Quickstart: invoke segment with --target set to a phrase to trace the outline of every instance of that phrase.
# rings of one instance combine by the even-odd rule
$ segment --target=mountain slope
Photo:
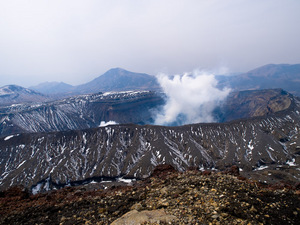
[[[119,92],[111,93],[111,92],[88,95],[84,95],[51,102],[36,104],[29,104],[5,107],[0,109],[0,137],[18,133],[31,132],[44,132],[57,131],[74,130],[98,127],[102,121],[106,122],[111,121],[118,123],[152,124],[155,119],[155,113],[164,103],[164,96],[155,92],[143,91],[137,92]],[[247,91],[231,93],[219,108],[216,109],[214,115],[217,121],[222,122],[238,119],[271,114],[275,112],[283,110],[289,107],[291,103],[292,96],[280,89],[274,90],[267,90]]]
[[[158,166],[150,178],[143,181],[138,181],[128,186],[107,188],[108,189],[86,190],[87,186],[81,187],[67,187],[63,189],[35,195],[31,195],[23,188],[14,187],[0,193],[0,225],[15,224],[46,224],[50,225],[63,224],[95,224],[100,225],[149,224],[149,221],[157,221],[153,224],[177,224],[181,225],[190,224],[270,224],[274,225],[291,224],[299,224],[300,199],[299,190],[291,190],[289,185],[283,185],[274,190],[274,186],[266,188],[266,186],[254,181],[246,180],[242,181],[240,176],[236,177],[231,175],[213,172],[209,175],[208,171],[189,171],[182,173],[170,169],[166,171],[166,167]]]
[[[230,93],[226,100],[215,110],[216,114],[215,116],[219,122],[226,122],[238,119],[269,115],[270,114],[287,109],[290,106],[292,97],[289,93],[286,92],[281,89],[268,89],[266,90],[255,90],[234,92]]]
[[[28,132],[45,132],[71,130],[83,129],[95,127],[98,127],[102,121],[114,121],[118,123],[132,123],[143,124],[153,122],[153,115],[152,111],[164,103],[164,101],[161,95],[150,91],[130,92],[102,93],[88,95],[84,95],[51,102],[36,104],[25,104],[0,108],[0,136]]]
[[[300,158],[300,103],[298,99],[293,99],[288,109],[268,116],[234,121],[229,123],[213,124],[196,124],[177,127],[173,127],[126,125],[118,125],[79,131],[58,132],[43,134],[28,134],[12,135],[0,139],[0,188],[5,189],[12,185],[22,184],[35,190],[46,189],[72,184],[88,183],[105,177],[128,176],[141,178],[149,175],[155,166],[159,164],[170,164],[180,171],[190,167],[223,169],[234,164],[238,165],[243,171],[244,176],[257,180],[272,182],[284,179],[293,182],[299,182],[300,178],[299,170]]]
[[[80,93],[95,93],[101,91],[101,92],[114,91],[142,90],[159,90],[160,88],[157,82],[155,77],[147,74],[130,72],[120,68],[115,68],[108,71],[102,75],[87,83],[76,87],[76,91]]]
[[[38,91],[44,94],[50,95],[50,96],[62,99],[62,98],[81,94],[91,94],[101,92],[121,91],[144,90],[154,90],[156,91],[161,89],[155,77],[144,73],[138,73],[132,72],[119,68],[115,68],[109,70],[103,74],[89,82],[81,85],[76,86],[72,86],[68,84],[61,82],[48,82],[42,83],[36,86],[31,87],[31,89]]]
[[[66,94],[72,91],[75,88],[71,85],[67,84],[63,82],[45,82],[38,85],[30,87],[30,89],[34,90],[41,93],[49,95]]]
[[[48,100],[48,99],[49,98],[42,94],[37,92],[30,89],[24,88],[20,86],[14,85],[6,85],[8,86],[1,87],[0,90],[0,106],[4,106],[13,104],[24,103],[36,102],[40,102]]]
[[[270,64],[257,68],[246,73],[234,76],[217,76],[220,82],[219,86],[229,86],[236,90],[264,89],[276,88],[280,88],[285,90],[295,95],[300,96],[300,64]]]

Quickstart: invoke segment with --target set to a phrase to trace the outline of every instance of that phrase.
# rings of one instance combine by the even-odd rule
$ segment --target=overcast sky
[[[154,75],[160,72],[171,74],[179,74],[196,69],[204,69],[217,71],[224,67],[230,72],[245,72],[251,69],[270,63],[300,63],[300,0],[184,0],[180,1],[172,0],[106,0],[0,0],[0,86],[8,84],[18,84],[26,87],[47,81],[61,81],[74,85],[87,82],[102,74],[110,68],[119,67],[136,72],[143,72]]]

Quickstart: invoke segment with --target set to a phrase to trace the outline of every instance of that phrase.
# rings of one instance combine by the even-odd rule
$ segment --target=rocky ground
[[[300,194],[299,187],[281,183],[276,186],[264,186],[259,183],[241,177],[237,167],[232,167],[227,173],[191,170],[183,173],[176,172],[171,166],[165,165],[156,168],[152,176],[142,181],[138,181],[131,186],[112,187],[106,190],[102,189],[91,191],[81,187],[69,187],[47,193],[33,195],[18,186],[0,193],[0,224],[112,224],[117,225],[126,224],[151,224],[248,224],[299,224],[300,218]]]

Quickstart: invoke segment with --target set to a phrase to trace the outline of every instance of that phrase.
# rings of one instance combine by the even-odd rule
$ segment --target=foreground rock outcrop
[[[163,222],[164,223],[168,223],[177,222],[178,220],[175,216],[169,215],[166,214],[164,209],[152,210],[146,210],[140,211],[140,212],[135,209],[127,213],[120,218],[114,221],[111,225],[123,225],[132,224],[155,223],[159,223]]]
[[[184,173],[175,172],[169,167],[162,167],[150,177],[142,181],[137,182],[131,186],[114,187],[104,190],[87,191],[83,188],[67,188],[42,194],[30,195],[25,189],[15,188],[0,193],[0,224],[122,224],[140,224],[147,220],[146,224],[267,224],[297,224],[300,220],[300,193],[297,187],[282,184],[280,189],[269,186],[263,186],[259,183],[228,174],[234,172],[238,168],[222,173],[217,173],[209,171],[202,172],[195,170],[188,171]],[[136,223],[130,219],[135,214]]]

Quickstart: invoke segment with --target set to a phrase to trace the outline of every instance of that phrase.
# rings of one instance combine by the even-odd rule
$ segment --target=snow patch
[[[105,121],[101,121],[100,125],[98,126],[101,127],[105,127],[109,125],[116,125],[118,124],[114,121],[110,121],[106,122]]]
[[[294,157],[291,161],[287,161],[286,164],[290,166],[297,166],[295,162],[295,161]]]
[[[85,132],[83,135],[83,141],[85,145],[87,143],[86,134]]]
[[[252,150],[254,149],[253,143],[252,145],[252,140],[250,140],[248,144],[248,147],[251,151],[252,154]]]
[[[13,92],[12,91],[7,88],[9,87],[3,87],[1,88],[0,89],[0,96],[5,95],[12,94]]]
[[[100,184],[105,183],[111,183],[113,181],[109,180],[104,180],[106,181],[101,181]]]
[[[254,170],[254,171],[258,171],[263,170],[268,168],[268,166],[265,166],[263,165],[255,169]]]
[[[6,141],[16,136],[19,136],[19,134],[15,135],[11,135],[4,138],[4,141]]]
[[[133,179],[126,179],[122,177],[119,178],[117,178],[117,181],[120,182],[128,183],[129,184],[137,180]]]
[[[157,158],[161,159],[159,158],[161,158],[161,155],[160,151],[156,151]]]
[[[25,159],[24,161],[20,163],[16,169],[17,169],[23,165],[26,161]]]
[[[37,194],[41,191],[42,185],[42,183],[38,183],[35,187],[32,188],[32,193],[33,195]]]

